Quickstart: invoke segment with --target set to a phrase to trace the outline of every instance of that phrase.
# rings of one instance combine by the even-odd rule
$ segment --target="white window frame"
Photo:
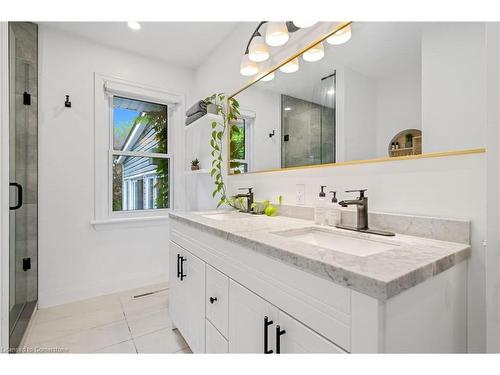
[[[117,224],[126,224],[130,226],[150,225],[154,223],[163,223],[168,216],[168,212],[175,208],[175,191],[174,171],[175,167],[174,148],[172,140],[173,128],[178,124],[182,122],[184,109],[184,95],[114,77],[94,73],[94,107],[95,111],[94,130],[94,218],[90,223],[97,229],[103,226],[113,226]],[[113,179],[112,162],[115,155],[146,157],[165,157],[169,159],[169,199],[170,207],[159,209],[146,209],[135,211],[112,211],[112,187]],[[167,128],[168,154],[160,154],[131,151],[113,151],[113,96],[117,96],[166,105],[168,109],[168,123]],[[132,190],[130,184],[128,191]]]

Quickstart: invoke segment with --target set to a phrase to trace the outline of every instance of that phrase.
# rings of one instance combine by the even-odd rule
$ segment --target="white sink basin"
[[[272,233],[281,236],[297,241],[340,252],[362,257],[368,256],[397,248],[400,245],[388,242],[382,240],[374,239],[359,238],[351,233],[346,233],[313,227],[311,228],[305,228],[294,230],[275,232]]]

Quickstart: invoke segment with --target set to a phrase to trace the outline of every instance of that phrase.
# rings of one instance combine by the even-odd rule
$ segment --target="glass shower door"
[[[15,349],[19,345],[36,304],[37,296],[37,137],[37,26],[31,23],[19,22],[9,23],[10,120],[9,125],[9,171],[10,183],[9,258],[9,308],[10,347]]]

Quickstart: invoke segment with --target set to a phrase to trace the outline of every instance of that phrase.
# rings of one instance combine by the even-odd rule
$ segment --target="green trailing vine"
[[[226,188],[223,176],[223,149],[224,137],[228,128],[230,132],[229,151],[229,167],[234,174],[242,173],[239,169],[240,163],[234,160],[238,158],[238,142],[240,130],[235,122],[240,114],[238,101],[234,98],[226,99],[225,95],[221,93],[217,93],[210,96],[205,99],[206,104],[214,104],[217,109],[217,114],[221,115],[223,121],[213,121],[211,125],[211,132],[210,145],[212,149],[211,154],[213,159],[210,173],[215,183],[215,188],[212,193],[212,197],[219,197],[217,208],[225,204],[236,209],[240,210],[244,209],[244,199],[232,197],[227,195]],[[264,214],[268,216],[275,216],[279,210],[267,200],[260,203],[256,201],[250,208],[255,214]],[[278,203],[281,207],[282,197],[278,196]]]
[[[232,207],[236,209],[242,209],[244,200],[228,196],[227,194],[223,176],[223,145],[225,132],[229,127],[231,132],[239,132],[239,128],[231,123],[238,119],[239,113],[239,102],[234,98],[227,99],[223,93],[218,93],[210,96],[205,99],[206,104],[214,104],[217,109],[217,114],[221,115],[223,121],[213,121],[211,125],[211,132],[210,145],[212,149],[211,153],[212,157],[212,162],[210,174],[213,179],[215,184],[215,188],[212,194],[214,198],[218,196],[219,200],[217,206],[217,208],[224,204]],[[234,148],[230,141],[230,156],[233,152]],[[235,168],[234,163],[230,162],[230,168]]]

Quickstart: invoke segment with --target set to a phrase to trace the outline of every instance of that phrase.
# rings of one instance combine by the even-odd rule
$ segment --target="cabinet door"
[[[277,336],[278,331],[276,326],[275,337],[278,337],[275,346],[276,350],[283,354],[288,353],[346,353],[346,352],[301,323],[287,314],[279,310],[278,322],[280,331],[285,331],[281,335]]]
[[[170,241],[169,272],[170,272],[169,281],[169,310],[172,321],[184,338],[193,352],[198,353],[204,353],[205,349],[205,263],[185,249]],[[182,272],[182,278],[177,274]],[[178,262],[178,256],[182,257]]]
[[[206,353],[211,354],[215,354],[228,353],[228,342],[218,330],[206,319]]]
[[[205,353],[205,263],[201,260],[184,249],[183,255],[185,260],[181,268],[183,272],[182,280],[180,281],[181,287],[183,305],[183,329],[181,333],[191,349],[195,353]]]
[[[182,287],[178,274],[178,256],[182,256],[184,250],[174,243],[170,241],[169,246],[169,311],[172,322],[182,333],[184,329],[183,311],[184,305]]]
[[[265,353],[266,349],[274,352],[276,318],[278,318],[278,309],[266,301],[234,281],[230,279],[229,296],[229,353]],[[265,348],[265,332],[267,332],[267,348]],[[266,316],[268,321],[268,326],[264,325]]]

